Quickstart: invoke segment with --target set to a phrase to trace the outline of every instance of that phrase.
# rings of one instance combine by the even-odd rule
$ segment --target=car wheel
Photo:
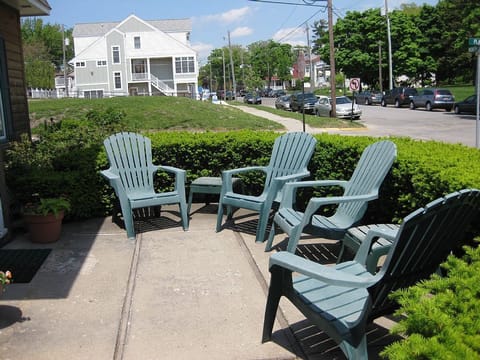
[[[412,110],[416,109],[415,108],[415,105],[413,101],[412,100],[409,104],[409,108]]]
[[[430,102],[427,102],[426,105],[426,110],[428,111],[432,111],[432,107]]]
[[[395,99],[394,107],[395,106],[397,108],[401,107],[400,106],[400,103],[398,99]]]
[[[460,114],[460,108],[457,106],[455,106],[454,109],[454,113],[456,114]]]
[[[382,107],[386,107],[386,105],[387,105],[385,100],[383,98],[381,101],[381,105]]]

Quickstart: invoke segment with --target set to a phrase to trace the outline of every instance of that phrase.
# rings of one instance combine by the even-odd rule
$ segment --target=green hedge
[[[40,140],[32,143],[26,140],[16,144],[7,153],[7,183],[20,203],[26,202],[33,193],[46,197],[65,195],[73,202],[69,218],[73,220],[110,214],[114,197],[112,190],[99,174],[99,170],[109,167],[103,147],[103,139],[112,133],[122,129],[121,121],[107,122],[101,127],[94,126],[91,121],[71,121],[62,121],[61,126],[40,134]],[[464,146],[431,142],[416,141],[406,138],[391,138],[398,146],[398,157],[381,189],[380,199],[372,202],[365,218],[365,222],[396,222],[413,210],[444,194],[466,187],[480,188],[480,150]],[[187,183],[201,176],[220,176],[222,170],[260,164],[264,165],[268,163],[274,140],[280,134],[273,132],[245,131],[196,133],[184,132],[168,132],[146,133],[152,140],[154,163],[179,167],[187,170]],[[316,150],[309,166],[313,179],[349,179],[364,148],[379,139],[370,137],[320,134],[316,136],[318,142]],[[258,194],[262,189],[262,178],[255,174],[249,174],[243,178],[249,193]],[[300,207],[313,195],[328,195],[338,193],[338,188],[322,192],[303,192],[299,201]],[[170,183],[166,176],[158,176],[156,180],[156,190],[161,191],[167,190]]]

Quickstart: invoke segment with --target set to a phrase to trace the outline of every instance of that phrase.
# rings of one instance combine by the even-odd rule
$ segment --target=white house
[[[131,15],[121,22],[95,23],[84,23],[75,25],[73,31],[74,49],[75,57],[71,60],[71,64],[74,68],[74,77],[75,81],[74,96],[89,98],[135,95],[158,95],[195,97],[198,86],[198,67],[196,51],[191,48],[190,43],[191,22],[189,19],[144,21],[135,15]]]

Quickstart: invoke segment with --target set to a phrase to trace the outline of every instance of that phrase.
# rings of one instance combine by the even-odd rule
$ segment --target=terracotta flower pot
[[[60,237],[63,217],[65,212],[61,211],[55,216],[54,214],[42,215],[33,214],[23,215],[28,228],[30,234],[30,238],[32,242],[39,243],[49,243],[57,241]]]

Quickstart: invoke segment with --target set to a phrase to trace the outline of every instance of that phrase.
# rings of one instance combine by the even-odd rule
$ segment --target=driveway
[[[407,107],[401,108],[374,106],[361,106],[363,112],[361,120],[358,121],[365,125],[365,129],[311,129],[307,128],[306,131],[314,133],[325,132],[349,135],[392,136],[409,137],[422,140],[433,140],[451,143],[460,143],[468,146],[475,147],[476,141],[476,116],[472,115],[458,115],[440,110],[429,111],[421,110],[411,110]],[[291,122],[284,119],[281,123],[291,131],[302,128],[297,124],[298,120],[291,119],[292,128],[287,125]],[[274,99],[266,98],[262,98],[262,105],[274,107]],[[275,121],[275,118],[269,116],[267,112],[263,112],[263,116]]]

